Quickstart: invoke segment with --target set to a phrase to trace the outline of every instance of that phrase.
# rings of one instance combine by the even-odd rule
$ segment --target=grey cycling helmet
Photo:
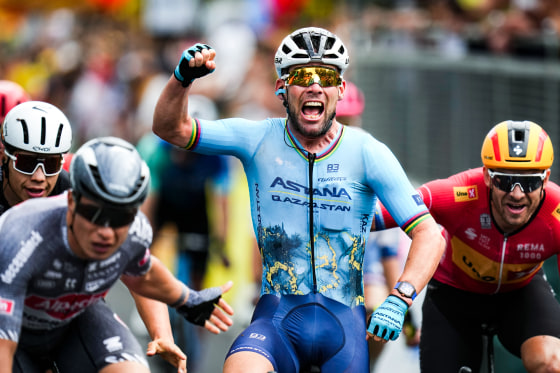
[[[13,148],[35,153],[48,154],[59,154],[69,152],[72,140],[72,130],[69,121],[62,111],[52,104],[40,101],[28,101],[15,106],[11,109],[6,116],[2,125],[2,142],[8,149]]]
[[[313,62],[336,66],[342,76],[349,64],[349,57],[347,49],[340,39],[334,34],[325,29],[314,27],[307,27],[295,31],[283,39],[275,55],[275,67],[279,78],[286,74],[290,66],[306,64]]]
[[[78,201],[83,195],[95,202],[116,207],[131,208],[137,208],[142,204],[148,193],[150,175],[148,167],[132,144],[115,137],[104,137],[91,140],[80,147],[73,157],[70,169],[71,188]]]

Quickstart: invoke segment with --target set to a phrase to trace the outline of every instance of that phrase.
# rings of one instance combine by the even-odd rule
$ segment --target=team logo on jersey
[[[477,238],[477,234],[475,230],[472,227],[465,230],[465,235],[471,240],[475,240]]]
[[[0,276],[2,281],[7,284],[11,284],[14,279],[26,263],[31,256],[35,250],[43,240],[43,238],[37,231],[32,231],[29,238],[26,240],[21,242],[21,246],[19,250],[12,260],[8,267]]]
[[[72,317],[94,303],[105,297],[109,290],[106,290],[96,294],[82,294],[78,293],[72,294],[66,294],[56,298],[41,297],[37,295],[33,295],[26,298],[25,303],[26,306],[40,312],[44,312],[52,318],[60,320],[68,319]]]
[[[12,315],[14,306],[14,301],[9,299],[1,298],[0,299],[0,314]]]
[[[478,195],[477,186],[473,185],[474,186],[454,187],[453,189],[455,202],[464,202],[468,201],[477,200],[478,199]]]
[[[418,206],[422,205],[424,203],[422,198],[419,194],[415,194],[412,196],[414,201],[415,201]]]
[[[490,214],[486,213],[484,213],[480,215],[480,220],[481,228],[484,229],[491,229],[491,219]]]
[[[552,214],[556,219],[560,221],[560,204],[553,210]]]
[[[293,192],[300,193],[304,193],[306,196],[309,195],[310,191],[308,187],[297,182],[292,180],[285,180],[280,177],[276,177],[274,181],[271,183],[270,188],[276,188],[280,191],[286,193]],[[319,197],[331,197],[352,200],[350,195],[345,188],[337,188],[336,185],[331,187],[315,188],[313,190],[313,195]]]
[[[327,173],[336,172],[340,171],[339,170],[339,164],[328,164],[327,167]]]

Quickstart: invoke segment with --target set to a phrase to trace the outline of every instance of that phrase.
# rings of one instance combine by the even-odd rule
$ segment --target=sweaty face
[[[491,177],[487,169],[484,169],[484,175],[486,184],[491,190],[491,208],[494,219],[502,231],[506,233],[510,233],[524,226],[531,218],[536,211],[542,200],[543,192],[549,177],[548,173],[543,182],[543,186],[532,191],[523,191],[521,185],[514,185],[511,191],[505,191],[496,186]],[[543,171],[537,170],[525,170],[512,172],[511,170],[494,170],[506,174],[536,174]]]
[[[69,243],[73,252],[79,257],[83,259],[94,260],[102,260],[106,259],[116,252],[126,239],[131,223],[117,227],[112,227],[108,224],[98,225],[92,222],[92,216],[85,216],[78,212],[76,203],[71,192],[68,195],[68,205],[67,222],[69,227],[68,234]],[[102,207],[83,196],[78,203],[84,205],[89,209]]]
[[[9,176],[6,178],[6,171],[3,171],[3,189],[6,199],[11,206],[31,198],[47,197],[52,191],[58,179],[58,175],[46,176],[42,167],[37,167],[31,176],[20,172],[14,166],[15,161],[7,157],[3,150],[1,152],[3,162],[7,162],[8,172]],[[32,153],[21,151],[17,151],[17,153],[33,155]]]

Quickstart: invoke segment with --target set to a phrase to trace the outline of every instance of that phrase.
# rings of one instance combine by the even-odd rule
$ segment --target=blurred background
[[[182,51],[197,41],[207,43],[217,50],[217,70],[195,84],[192,91],[210,99],[221,117],[237,116],[256,119],[286,114],[274,94],[275,72],[273,66],[274,52],[284,36],[297,28],[310,25],[324,27],[339,35],[350,49],[351,62],[345,78],[357,84],[367,97],[361,126],[390,147],[416,184],[481,165],[480,148],[485,134],[493,125],[506,119],[535,121],[547,130],[558,153],[560,137],[560,2],[555,0],[127,0],[0,0],[0,79],[12,80],[22,85],[34,99],[54,103],[66,113],[74,128],[74,150],[91,137],[116,135],[136,144],[150,133],[154,105],[161,90],[179,60]],[[209,266],[204,272],[204,286],[214,286],[233,278],[236,287],[224,297],[237,309],[235,329],[220,336],[199,335],[191,360],[198,362],[189,372],[219,372],[231,340],[249,321],[258,287],[258,260],[251,230],[245,177],[237,160],[229,160],[228,227],[224,240],[210,240]],[[154,251],[172,270],[177,271],[177,231],[166,225],[156,232]],[[109,299],[141,339],[147,337],[123,288],[117,287]],[[395,371],[412,372],[417,368],[417,352],[397,344],[385,353],[377,371],[383,371],[383,360],[404,362],[411,365]],[[497,372],[524,372],[518,361],[507,357],[498,347]],[[208,199],[211,235],[220,229],[216,200]],[[558,290],[556,258],[545,266],[554,287]],[[551,180],[558,182],[560,162],[553,164]],[[166,372],[165,365],[152,358],[154,372]]]

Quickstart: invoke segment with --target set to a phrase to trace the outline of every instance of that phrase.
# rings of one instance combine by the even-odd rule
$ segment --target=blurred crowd
[[[206,42],[218,50],[219,69],[195,89],[214,100],[224,115],[261,118],[270,115],[283,115],[282,107],[273,95],[275,78],[272,63],[276,46],[286,33],[300,26],[315,25],[331,29],[345,40],[350,49],[360,53],[381,46],[405,51],[426,50],[453,58],[478,53],[547,58],[558,58],[558,31],[560,27],[560,2],[552,0],[356,0],[350,1],[322,0],[267,0],[205,0],[86,0],[79,2],[60,0],[45,2],[29,0],[0,0],[0,78],[18,82],[36,99],[50,102],[65,110],[75,129],[75,148],[90,138],[102,135],[115,135],[136,143],[151,126],[152,110],[160,90],[172,71],[183,49],[198,41]]]

